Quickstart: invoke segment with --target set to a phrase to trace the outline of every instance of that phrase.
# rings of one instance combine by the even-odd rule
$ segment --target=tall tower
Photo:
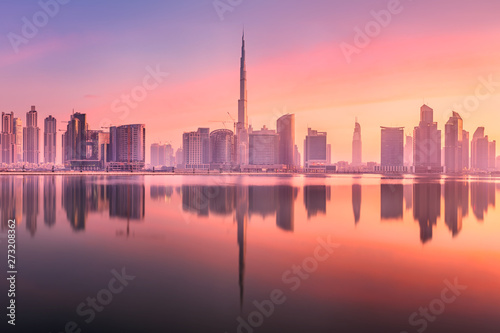
[[[352,165],[355,166],[361,166],[362,162],[362,148],[361,131],[361,127],[356,118],[354,133],[353,132],[352,151]]]
[[[278,163],[287,166],[287,168],[292,168],[295,163],[294,157],[295,135],[295,114],[288,114],[281,117],[277,120],[277,132],[279,136],[279,158]]]
[[[0,161],[6,164],[16,163],[15,145],[14,124],[14,112],[6,113],[2,112],[2,122],[1,129],[2,131],[0,136],[1,140],[1,156]]]
[[[32,106],[30,111],[26,115],[26,126],[23,132],[24,158],[24,162],[38,164],[39,162],[39,136],[40,130],[37,125],[37,112],[35,106]]]
[[[241,124],[243,129],[248,129],[247,101],[247,87],[246,68],[245,47],[245,43],[244,34],[243,32],[242,41],[241,59],[240,66],[240,98],[238,102],[238,123]]]
[[[236,125],[235,156],[237,165],[244,165],[248,164],[248,153],[249,147],[248,126],[247,103],[247,88],[246,69],[245,46],[244,32],[243,34],[242,39],[242,46],[240,68],[240,98],[238,102],[238,121]]]
[[[44,121],[44,163],[50,163],[55,164],[56,160],[56,145],[57,125],[57,121],[53,116],[49,115]]]
[[[438,123],[433,121],[433,109],[426,105],[422,105],[420,113],[421,114],[419,126],[415,127],[413,139],[414,148],[413,152],[414,160],[415,173],[438,173],[442,172],[441,161],[441,132],[438,128]]]

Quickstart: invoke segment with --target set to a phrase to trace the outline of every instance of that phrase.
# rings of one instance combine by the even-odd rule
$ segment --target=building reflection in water
[[[109,185],[103,186],[102,190],[106,190],[109,195],[109,213],[110,217],[116,217],[124,219],[140,221],[144,219],[145,215],[145,188],[144,184],[117,184],[115,185]],[[103,193],[102,191],[98,191],[98,193]]]
[[[354,216],[355,224],[357,224],[360,220],[361,210],[362,190],[361,185],[359,184],[353,184],[352,187],[352,204]]]
[[[26,228],[29,232],[31,236],[35,235],[37,228],[37,219],[39,211],[39,176],[25,176],[23,179],[23,212],[25,216]]]
[[[56,193],[55,176],[46,176],[43,180],[43,194],[44,216],[44,222],[46,226],[51,227],[55,225],[56,219]]]
[[[405,209],[407,211],[411,210],[413,207],[413,186],[410,184],[405,184],[407,185],[403,185],[404,189],[404,193]]]
[[[70,223],[74,231],[81,231],[85,230],[86,222],[89,212],[108,212],[109,217],[116,217],[121,219],[134,220],[143,220],[145,215],[145,188],[144,184],[130,183],[132,184],[123,184],[105,183],[99,182],[99,178],[81,176],[63,177],[62,184],[62,205],[66,212],[67,218]]]
[[[249,204],[249,214],[251,218],[253,214],[254,215],[259,215],[265,218],[268,216],[276,214],[277,209],[278,205],[278,191],[277,186],[249,186],[248,192]]]
[[[213,197],[212,191],[216,192],[214,187],[204,186],[200,186],[184,185],[181,187],[182,195],[182,206],[184,211],[195,213],[199,216],[209,216],[209,201],[210,197]]]
[[[173,194],[174,190],[172,186],[155,185],[151,185],[150,188],[150,196],[152,200],[159,201],[164,201],[169,202]]]
[[[23,177],[0,177],[0,212],[1,220],[0,224],[2,232],[7,232],[8,228],[8,221],[14,219],[15,219],[17,224],[21,223],[23,216]]]
[[[440,217],[441,211],[441,184],[437,183],[426,183],[424,182],[420,183],[416,182],[413,187],[413,216],[420,226],[420,239],[423,244],[432,239],[433,228],[437,223],[437,218]]]
[[[240,310],[243,306],[244,294],[245,260],[246,252],[246,232],[248,220],[249,200],[249,191],[248,187],[244,186],[238,186],[236,190],[236,210],[235,217],[237,225],[237,240],[239,252],[238,258],[239,277],[238,282],[239,286],[240,302]]]
[[[402,184],[381,184],[380,188],[381,194],[381,220],[403,220],[403,204],[404,190]]]
[[[323,185],[305,185],[304,188],[304,204],[307,211],[308,218],[314,217],[319,213],[326,214],[326,204],[331,198],[331,187]]]
[[[495,207],[496,194],[495,185],[496,184],[484,182],[471,182],[471,203],[473,212],[478,221],[484,221],[484,216],[487,212],[489,206]]]
[[[461,231],[463,218],[468,216],[469,202],[469,185],[467,182],[451,181],[446,181],[444,185],[444,196],[445,218],[445,222],[454,237]]]
[[[285,231],[294,232],[294,203],[297,197],[298,193],[298,189],[291,186],[285,185],[278,185],[277,188],[278,205],[276,215],[276,226]]]

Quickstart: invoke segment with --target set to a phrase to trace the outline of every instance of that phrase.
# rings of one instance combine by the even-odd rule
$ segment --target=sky
[[[72,111],[86,113],[91,130],[116,125],[146,123],[147,157],[149,161],[149,145],[154,142],[171,143],[176,150],[181,144],[182,133],[202,127],[234,129],[230,116],[236,118],[239,94],[239,61],[243,26],[245,30],[248,81],[248,117],[253,129],[276,128],[276,119],[287,112],[296,114],[296,143],[302,153],[307,127],[328,132],[333,161],[351,160],[351,143],[356,116],[362,127],[363,161],[380,161],[380,126],[403,126],[409,134],[418,123],[420,106],[425,103],[434,109],[434,117],[442,131],[452,109],[459,112],[464,120],[464,128],[473,133],[478,126],[484,126],[491,139],[500,140],[499,114],[500,96],[500,22],[498,18],[500,2],[493,0],[466,1],[396,0],[354,0],[350,1],[324,0],[299,1],[247,0],[120,1],[72,0],[0,1],[0,69],[1,111],[14,113],[25,121],[25,115],[33,104],[39,113],[39,127],[43,130],[43,119],[50,114],[58,119],[58,129],[64,129]],[[126,102],[123,97],[134,92],[137,97]],[[60,137],[58,137],[58,158],[60,162]],[[224,6],[217,12],[214,3]]]

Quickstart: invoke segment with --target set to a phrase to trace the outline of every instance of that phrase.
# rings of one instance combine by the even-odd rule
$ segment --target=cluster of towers
[[[14,113],[2,113],[2,126],[0,138],[1,146],[1,163],[9,165],[22,162],[30,164],[38,164],[41,162],[40,157],[40,145],[39,141],[40,133],[40,129],[38,126],[38,114],[35,106],[32,106],[30,111],[26,112],[26,126],[23,128],[22,119],[14,117]],[[44,156],[44,163],[50,163],[54,164],[56,161],[56,148],[57,122],[54,117],[48,116],[44,121],[44,134],[43,138]]]
[[[384,172],[447,173],[460,173],[469,171],[478,172],[494,171],[496,167],[496,141],[490,141],[483,127],[478,127],[471,139],[469,132],[463,129],[463,120],[457,112],[453,112],[445,125],[444,140],[444,150],[442,146],[442,132],[438,128],[438,124],[433,119],[433,109],[426,105],[422,105],[420,112],[420,124],[414,128],[413,136],[407,136],[405,145],[404,127],[382,127],[381,134],[381,164],[378,171]]]
[[[242,170],[263,169],[293,169],[300,166],[300,156],[295,141],[295,115],[291,114],[284,115],[277,120],[276,130],[265,127],[259,130],[254,130],[248,122],[247,103],[247,80],[245,46],[245,40],[243,34],[240,64],[240,94],[238,102],[238,119],[234,123],[234,131],[229,129],[218,129],[211,132],[209,128],[200,128],[196,131],[184,133],[182,139],[182,148],[177,151],[174,158],[169,144],[168,149],[172,157],[165,159],[159,158],[162,145],[156,143],[151,145],[151,165],[177,166],[181,168],[192,169],[237,169]],[[321,157],[322,161],[326,163],[326,136],[325,134],[323,153]],[[310,149],[312,157],[314,149]],[[170,163],[174,159],[175,163]]]
[[[57,139],[58,131],[63,131],[61,143],[62,147],[62,163],[66,168],[82,170],[100,170],[110,167],[117,170],[144,169],[145,161],[145,124],[114,126],[109,127],[109,133],[102,130],[89,130],[86,113],[73,113],[67,123],[66,130],[57,130],[57,119],[50,115],[44,119],[43,146],[43,162],[40,157],[40,129],[38,125],[38,113],[33,105],[26,115],[26,126],[24,127],[20,118],[15,118],[13,113],[2,113],[2,125],[0,137],[1,157],[0,163],[10,166],[17,166],[21,163],[30,166],[37,166],[42,163],[49,164],[56,164]]]

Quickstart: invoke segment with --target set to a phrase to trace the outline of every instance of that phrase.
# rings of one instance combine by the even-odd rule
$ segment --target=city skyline
[[[2,87],[10,98],[3,104],[3,111],[17,113],[28,105],[36,104],[43,115],[50,114],[60,120],[72,109],[89,115],[91,128],[99,128],[104,118],[114,125],[129,123],[145,123],[150,130],[147,145],[159,141],[171,141],[174,147],[180,147],[182,132],[193,130],[192,119],[199,119],[198,127],[209,127],[212,119],[225,119],[228,111],[236,118],[235,99],[238,95],[236,66],[238,54],[235,41],[240,39],[243,22],[246,26],[249,122],[255,128],[270,127],[281,114],[296,114],[297,138],[305,137],[308,127],[328,132],[334,160],[350,160],[351,148],[341,140],[351,133],[352,120],[357,116],[363,127],[364,161],[377,161],[381,149],[376,144],[379,130],[370,118],[375,112],[383,125],[411,128],[419,119],[412,111],[422,104],[422,98],[436,110],[436,118],[442,131],[454,105],[460,105],[463,110],[454,110],[462,115],[469,128],[484,126],[497,120],[496,109],[500,102],[497,87],[500,49],[491,41],[498,4],[489,2],[479,6],[460,0],[448,9],[446,17],[428,11],[424,4],[408,3],[388,27],[358,54],[353,55],[351,63],[347,63],[339,46],[343,43],[353,44],[354,27],[362,27],[374,18],[368,13],[385,9],[385,2],[361,2],[357,5],[331,2],[318,2],[313,7],[296,2],[289,6],[259,3],[240,5],[222,22],[210,2],[204,5],[191,2],[173,5],[154,2],[142,6],[139,12],[133,3],[114,9],[125,16],[141,12],[137,19],[151,35],[118,33],[128,31],[126,20],[121,15],[113,15],[112,24],[120,28],[103,35],[96,32],[109,25],[110,4],[99,4],[91,1],[94,5],[70,3],[61,7],[59,14],[28,43],[20,46],[17,54],[7,42],[0,49],[0,63],[10,81]],[[135,88],[149,72],[146,68],[170,74],[134,108],[114,113],[112,106],[117,99],[122,108],[120,97]],[[23,23],[20,19],[41,9],[35,1],[25,5],[3,4],[12,14],[7,20],[2,32],[5,37],[11,32],[19,34]],[[317,25],[297,34],[293,12],[314,14]],[[19,71],[44,80],[45,86],[41,88],[17,75]],[[479,87],[482,96],[489,95],[477,105],[467,103]],[[279,9],[291,15],[280,18],[280,29],[268,29],[276,24],[274,13]],[[435,18],[427,27],[420,27],[419,18],[423,14]],[[473,16],[458,28],[454,23],[465,13]],[[339,6],[348,13],[332,24],[332,16],[337,15]],[[500,138],[500,129],[491,128],[488,135],[495,139]],[[84,60],[93,59],[93,71],[84,70]],[[87,22],[82,17],[92,17],[96,25],[80,29]],[[166,113],[170,119],[164,123],[155,121]],[[379,65],[376,70],[369,67],[373,58]],[[67,74],[68,70],[79,77],[78,83]],[[144,47],[142,52],[131,47],[137,44]],[[183,31],[183,39],[179,38],[176,29]],[[164,15],[168,15],[170,24],[166,25]],[[29,102],[24,89],[30,90]],[[389,45],[392,53],[384,51]]]

